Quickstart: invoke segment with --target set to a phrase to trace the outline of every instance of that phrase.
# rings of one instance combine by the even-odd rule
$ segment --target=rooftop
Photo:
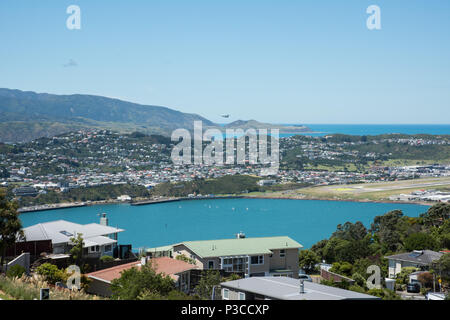
[[[114,243],[117,241],[105,236],[112,234],[121,232],[125,230],[109,226],[106,226],[94,223],[83,225],[63,220],[51,221],[53,222],[40,223],[23,229],[23,231],[27,241],[52,240],[53,244],[67,243],[71,241],[70,239],[74,237],[79,233],[81,233],[84,240],[84,247],[89,247],[95,245],[101,245]]]
[[[214,240],[192,241],[182,242],[173,246],[183,244],[202,258],[208,257],[227,256],[245,255],[272,254],[271,250],[280,249],[298,249],[303,247],[302,245],[287,236],[282,236],[278,237],[267,237],[226,239]]]
[[[429,250],[415,250],[415,251],[393,255],[385,257],[386,259],[405,261],[415,263],[422,265],[428,265],[430,264],[434,261],[440,259],[440,257],[444,254],[440,252],[436,252]]]
[[[187,263],[183,261],[166,257],[162,257],[149,260],[155,270],[158,274],[162,273],[169,276],[176,281],[177,278],[177,274],[189,270],[198,268],[197,266]],[[87,274],[88,277],[109,283],[115,279],[120,278],[122,272],[130,269],[134,267],[139,268],[142,266],[140,261],[133,262],[105,269]]]
[[[307,281],[304,281],[304,293],[300,293],[300,280],[287,277],[251,277],[247,278],[221,283],[222,287],[259,294],[273,299],[284,300],[355,300],[378,299],[378,297],[338,288],[319,284]]]

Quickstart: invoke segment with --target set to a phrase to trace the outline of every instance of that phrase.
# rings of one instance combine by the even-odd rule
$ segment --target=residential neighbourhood
[[[351,289],[361,280],[345,276],[334,264],[328,264],[324,261],[313,265],[321,272],[308,274],[300,267],[301,253],[305,251],[300,243],[287,236],[259,237],[248,237],[242,232],[237,233],[234,238],[186,241],[153,248],[140,248],[139,252],[133,253],[131,246],[121,244],[119,234],[127,231],[110,225],[107,212],[100,215],[100,223],[79,224],[68,221],[60,220],[41,223],[22,229],[23,234],[8,251],[11,258],[4,271],[16,268],[23,267],[26,275],[45,274],[42,270],[48,270],[53,264],[57,268],[67,268],[75,252],[76,236],[81,235],[83,240],[82,253],[85,262],[91,263],[91,267],[83,266],[86,285],[83,290],[93,297],[111,298],[116,296],[112,284],[127,280],[122,276],[128,272],[137,272],[146,268],[162,279],[168,277],[173,284],[173,290],[197,300],[202,293],[204,299],[241,300],[380,300],[382,296],[366,291]],[[399,297],[406,299],[416,299],[441,300],[446,298],[446,294],[441,285],[423,295],[418,291],[414,291],[416,286],[420,289],[424,288],[423,276],[427,276],[436,263],[450,251],[412,250],[414,251],[385,256],[388,262],[388,271],[386,279],[380,279],[382,286],[379,290],[389,289],[392,296],[397,289],[396,281],[408,269],[407,286],[409,291],[399,292]],[[213,278],[218,277],[215,285],[204,292],[202,286]],[[66,287],[65,283],[59,282],[61,286]],[[125,258],[123,251],[129,253]]]
[[[32,197],[52,191],[69,192],[75,188],[127,184],[150,188],[166,182],[174,183],[223,177],[229,175],[248,175],[259,176],[261,172],[261,164],[242,164],[218,166],[214,165],[175,165],[170,158],[174,143],[166,138],[128,135],[106,130],[82,130],[49,138],[45,138],[22,144],[17,144],[0,154],[1,165],[0,184],[4,186],[14,186],[12,191],[15,197]],[[450,177],[450,163],[424,163],[406,165],[396,165],[393,159],[389,165],[382,164],[392,157],[392,153],[363,152],[359,149],[376,148],[380,145],[391,144],[414,147],[429,146],[446,148],[450,143],[447,138],[381,138],[373,140],[349,141],[337,141],[332,135],[323,137],[296,136],[280,138],[280,168],[274,177],[258,181],[259,186],[270,186],[275,184],[304,183],[315,185],[327,185],[357,183],[366,183],[430,177]],[[429,198],[430,201],[448,201],[448,195],[444,194],[447,198]],[[126,194],[118,200],[130,200]]]

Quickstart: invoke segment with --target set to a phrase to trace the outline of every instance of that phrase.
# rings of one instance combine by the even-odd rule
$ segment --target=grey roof
[[[304,281],[304,289],[305,293],[300,293],[300,280],[287,277],[252,277],[221,283],[222,287],[232,289],[238,291],[251,292],[257,294],[263,295],[269,298],[283,300],[344,300],[379,299],[378,297],[338,288],[319,284],[307,281]]]
[[[430,265],[433,261],[438,260],[439,260],[443,253],[431,251],[432,250],[422,250],[420,251],[415,251],[393,255],[385,257],[386,258],[392,260],[396,260],[409,262],[418,264],[423,265]]]
[[[23,229],[24,234],[27,242],[28,241],[51,240],[53,244],[69,243],[72,237],[76,237],[76,234],[81,233],[84,240],[84,247],[89,247],[95,245],[99,245],[115,243],[117,241],[107,237],[107,235],[124,231],[123,229],[114,228],[110,226],[106,226],[94,223],[83,225],[63,220],[59,220],[45,223],[40,223]]]

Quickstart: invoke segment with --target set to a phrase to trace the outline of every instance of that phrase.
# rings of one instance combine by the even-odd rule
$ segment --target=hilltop
[[[154,134],[170,136],[173,130],[181,127],[192,131],[194,121],[202,121],[204,128],[213,128],[224,129],[220,125],[196,114],[185,113],[161,106],[139,104],[101,96],[79,94],[67,95],[58,95],[0,88],[0,142],[8,142],[12,143],[29,141],[43,137],[52,137],[64,133],[87,129],[105,129],[124,133],[139,132],[150,135]],[[310,132],[309,128],[302,126],[286,126],[263,123],[253,120],[246,121],[238,120],[224,126],[225,128],[238,129],[279,129],[281,133],[293,133]]]
[[[133,132],[137,131],[149,134],[159,134],[168,135],[177,128],[183,128],[192,129],[194,121],[203,121],[205,126],[213,126],[214,123],[198,115],[180,112],[166,107],[138,104],[100,96],[76,94],[72,95],[58,95],[7,89],[0,89],[0,141],[14,142],[27,141],[42,137],[49,137],[71,131],[89,128],[106,129],[124,132]]]

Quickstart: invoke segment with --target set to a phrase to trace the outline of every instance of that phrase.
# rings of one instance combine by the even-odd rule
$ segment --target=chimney
[[[101,216],[100,221],[100,225],[107,226],[108,226],[108,218],[106,217],[106,213],[102,213]]]
[[[300,281],[300,292],[298,293],[303,294],[305,293],[304,288],[304,281],[302,278]]]

